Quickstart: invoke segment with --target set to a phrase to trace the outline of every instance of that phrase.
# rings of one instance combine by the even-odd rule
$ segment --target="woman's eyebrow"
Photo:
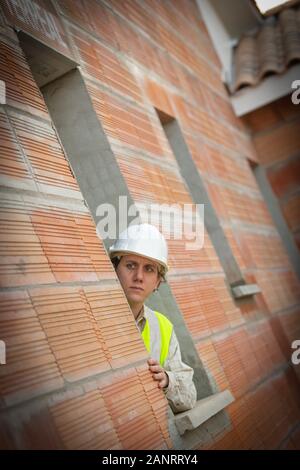
[[[157,267],[157,265],[149,263],[144,266],[149,267],[153,267],[153,268]]]

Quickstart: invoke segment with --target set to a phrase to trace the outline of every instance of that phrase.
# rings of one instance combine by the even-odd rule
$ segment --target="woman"
[[[173,411],[180,412],[190,409],[196,404],[196,391],[193,381],[193,369],[182,361],[180,349],[172,323],[162,314],[147,307],[144,303],[152,292],[157,291],[167,272],[168,268],[167,261],[168,251],[165,239],[155,226],[147,224],[129,226],[120,236],[118,240],[109,249],[110,256],[136,322],[150,356],[148,360],[148,365],[153,378],[164,392]]]

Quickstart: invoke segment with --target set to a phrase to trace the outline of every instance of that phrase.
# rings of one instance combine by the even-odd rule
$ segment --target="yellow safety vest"
[[[146,348],[149,354],[155,359],[159,360],[160,364],[163,365],[168,355],[169,351],[169,346],[173,329],[172,323],[162,314],[156,311],[148,310],[150,314],[149,319],[146,315],[146,321],[145,326],[142,332],[142,337]]]

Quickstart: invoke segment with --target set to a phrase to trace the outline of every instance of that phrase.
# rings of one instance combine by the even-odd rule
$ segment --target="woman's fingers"
[[[159,388],[164,388],[168,386],[168,377],[162,366],[155,359],[150,358],[148,361],[149,369],[152,374],[153,379],[157,381],[158,383]]]
[[[148,362],[149,366],[158,365],[159,365],[159,362],[156,360],[152,358],[149,358],[147,362]]]
[[[154,373],[155,373],[159,372],[163,370],[161,367],[162,366],[155,365],[157,366],[149,366],[150,371]]]
[[[165,373],[163,372],[158,372],[160,373],[155,373],[153,374],[153,378],[158,381],[163,380],[165,375]]]

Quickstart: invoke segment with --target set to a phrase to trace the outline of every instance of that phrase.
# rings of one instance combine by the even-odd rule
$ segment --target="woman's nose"
[[[143,280],[143,268],[142,266],[138,266],[135,270],[135,279],[139,280]]]

